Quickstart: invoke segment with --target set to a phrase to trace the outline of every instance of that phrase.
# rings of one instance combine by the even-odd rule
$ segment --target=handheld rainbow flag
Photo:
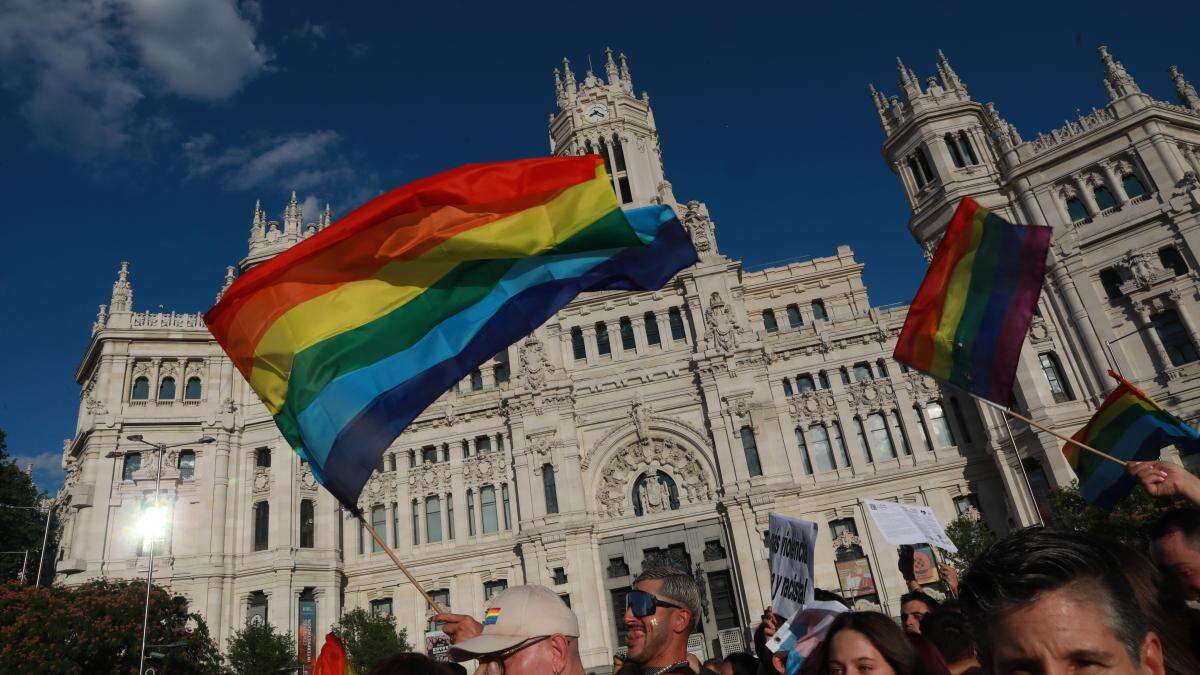
[[[286,440],[311,466],[315,477],[345,506],[357,512],[358,495],[386,448],[431,402],[480,364],[538,327],[582,291],[659,289],[680,269],[697,262],[695,249],[669,206],[654,206],[625,212],[620,208],[600,157],[592,155],[469,165],[411,183],[372,200],[329,227],[242,275],[204,316],[210,331],[266,406]]]
[[[1020,349],[1029,328],[1045,273],[1045,262],[1051,236],[1050,227],[1011,224],[968,197],[962,199],[953,216],[909,311],[893,355],[896,360],[1006,407],[1009,403]]]
[[[1146,461],[1158,459],[1162,448],[1173,443],[1183,456],[1200,452],[1200,433],[1167,411],[1142,391],[1111,370],[1109,374],[1120,383],[1106,398],[1088,423],[1072,436],[1072,440],[1088,445],[1126,461]],[[1136,484],[1136,480],[1125,473],[1123,466],[1096,455],[1072,443],[1063,446],[1063,454],[1077,475],[1082,496],[1090,502],[1107,509],[1128,496]]]

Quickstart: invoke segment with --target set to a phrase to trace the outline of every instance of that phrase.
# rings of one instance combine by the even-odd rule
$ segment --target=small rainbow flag
[[[208,328],[270,412],[284,437],[311,466],[315,477],[344,505],[356,511],[359,492],[388,446],[418,414],[470,371],[546,321],[582,291],[659,289],[679,270],[697,261],[691,241],[668,205],[622,211],[599,156],[589,155],[469,165],[422,179],[373,199],[336,223],[240,276],[205,317]]]
[[[483,624],[485,626],[495,624],[501,613],[501,608],[488,608],[485,613]]]
[[[1158,459],[1162,448],[1173,443],[1183,456],[1200,452],[1200,433],[1167,411],[1142,391],[1111,370],[1109,374],[1120,383],[1106,398],[1088,423],[1072,436],[1072,440],[1092,447],[1126,461],[1146,461]],[[1077,475],[1082,496],[1090,502],[1108,510],[1131,493],[1137,482],[1118,465],[1070,442],[1063,447],[1063,454]]]
[[[1009,405],[1020,349],[1029,328],[1045,274],[1045,262],[1051,236],[1050,227],[1011,224],[968,197],[961,199],[909,311],[893,355],[896,360],[1004,406]]]

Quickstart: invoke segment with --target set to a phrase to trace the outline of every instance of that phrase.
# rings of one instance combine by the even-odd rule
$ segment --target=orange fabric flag
[[[312,675],[356,675],[356,672],[349,660],[348,655],[340,639],[331,632],[326,637],[324,644],[318,657],[313,666]]]

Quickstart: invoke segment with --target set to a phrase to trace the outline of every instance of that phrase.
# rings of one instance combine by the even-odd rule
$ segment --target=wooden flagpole
[[[967,392],[972,398],[1005,414],[1025,422],[1030,425],[1054,436],[1068,443],[1087,450],[1101,457],[1126,467],[1127,462],[1083,443],[1073,440],[1026,417],[994,402],[970,392]]]
[[[437,614],[445,614],[445,609],[439,603],[432,598],[401,561],[395,552],[364,517],[362,511],[357,511],[355,515],[375,542],[383,549],[401,572],[406,576],[408,580]]]

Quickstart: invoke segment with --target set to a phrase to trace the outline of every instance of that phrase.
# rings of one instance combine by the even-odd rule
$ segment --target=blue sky
[[[1200,85],[1200,52],[1188,32],[1200,23],[1196,4],[1092,3],[1085,10],[1056,2],[983,9],[947,3],[859,4],[751,10],[751,5],[642,3],[627,17],[622,4],[520,4],[430,3],[425,10],[358,3],[111,0],[95,3],[12,0],[0,17],[0,207],[3,211],[0,319],[0,428],[7,429],[10,452],[34,463],[36,479],[47,489],[58,486],[61,441],[73,433],[79,388],[72,379],[99,303],[107,302],[119,260],[130,260],[136,309],[203,310],[210,305],[227,266],[243,256],[255,197],[276,220],[292,188],[309,207],[331,201],[336,216],[380,191],[461,163],[547,154],[546,120],[554,105],[551,71],[567,55],[581,76],[589,55],[600,65],[606,45],[628,54],[636,89],[649,91],[662,136],[665,168],[679,199],[708,202],[723,251],[756,267],[778,259],[824,255],[846,242],[863,262],[874,303],[907,302],[918,284],[924,264],[905,227],[908,215],[898,182],[880,159],[882,134],[866,91],[868,82],[894,93],[897,54],[923,78],[932,74],[936,49],[943,49],[976,100],[993,102],[1027,139],[1106,99],[1095,47],[1104,41],[1152,96],[1175,100],[1166,69],[1173,64]]]

